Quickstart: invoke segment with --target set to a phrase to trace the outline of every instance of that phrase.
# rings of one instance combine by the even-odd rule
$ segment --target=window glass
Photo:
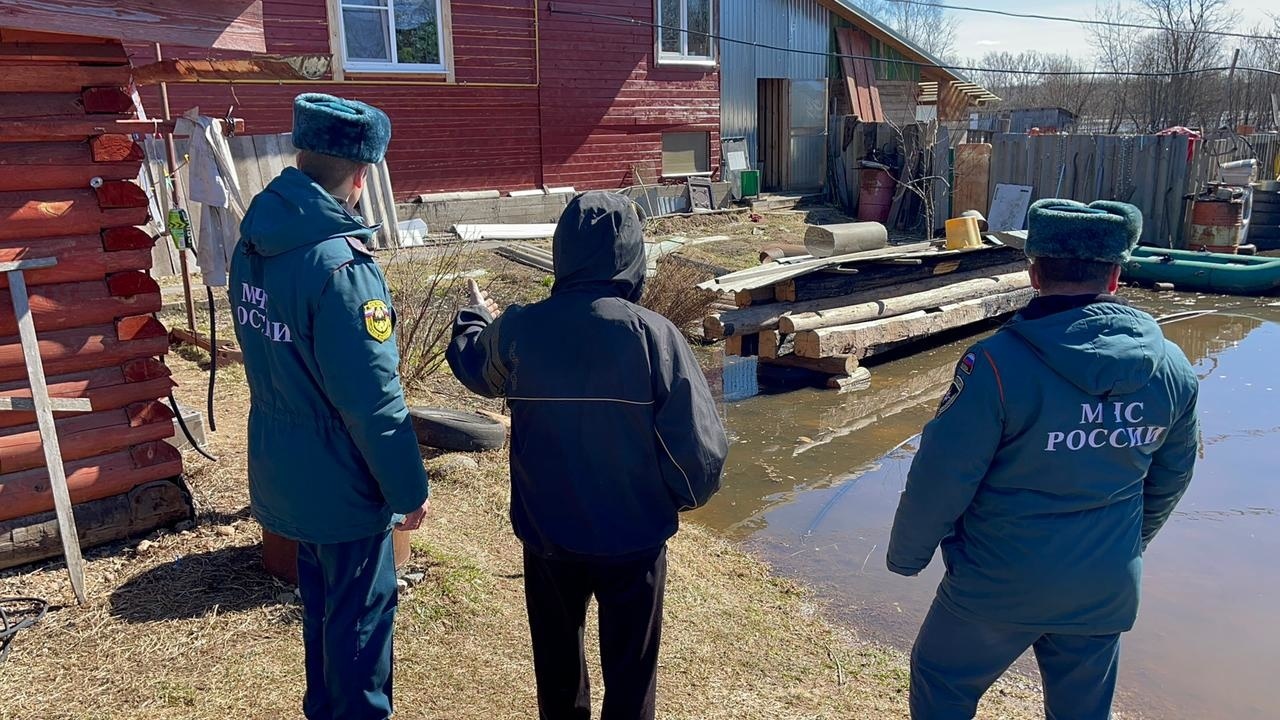
[[[661,49],[663,53],[681,54],[681,32],[677,29],[683,27],[681,12],[681,0],[659,0],[659,11],[660,39]]]
[[[706,33],[712,33],[711,16],[711,0],[686,0],[687,14],[687,27],[689,31],[687,38],[687,50],[685,54],[691,57],[711,58],[711,39]]]
[[[347,57],[353,61],[376,62],[390,62],[390,43],[387,31],[387,11],[383,9],[357,9],[350,7],[343,7],[343,20]]]
[[[666,176],[678,176],[702,173],[710,173],[710,134],[705,132],[679,132],[677,133],[664,133],[662,137],[663,149],[662,174]]]
[[[395,0],[395,23],[397,58],[398,63],[437,65],[441,64],[439,26],[436,0]]]

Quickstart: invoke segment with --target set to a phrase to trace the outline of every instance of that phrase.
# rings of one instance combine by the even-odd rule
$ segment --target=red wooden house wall
[[[584,10],[653,22],[653,1],[599,0],[592,2],[557,2],[553,13],[547,0],[451,0],[454,83],[437,76],[347,74],[342,82],[274,83],[205,83],[169,86],[174,115],[198,105],[206,114],[222,114],[233,104],[254,135],[289,131],[293,96],[304,91],[325,92],[366,101],[387,111],[394,124],[388,159],[397,198],[404,199],[428,192],[490,189],[509,190],[571,185],[581,190],[617,188],[633,184],[633,165],[646,182],[653,182],[661,167],[661,132],[675,130],[710,132],[712,167],[718,166],[719,76],[714,69],[657,67],[654,63],[654,31],[647,27],[567,14],[561,10]],[[263,0],[268,54],[336,54],[340,51],[331,47],[326,0]],[[166,57],[207,57],[209,52],[164,48]],[[148,112],[159,113],[159,94],[152,89],[143,95]],[[150,47],[131,47],[136,65],[154,57]]]

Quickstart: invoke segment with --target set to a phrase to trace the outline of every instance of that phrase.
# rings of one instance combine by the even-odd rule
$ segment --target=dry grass
[[[678,328],[693,337],[700,336],[702,319],[711,311],[717,293],[696,289],[696,285],[712,278],[714,274],[699,266],[681,261],[679,257],[668,256],[658,260],[656,274],[646,280],[643,296],[640,302],[642,306],[667,318]]]

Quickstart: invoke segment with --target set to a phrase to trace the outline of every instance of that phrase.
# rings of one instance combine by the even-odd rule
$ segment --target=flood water
[[[1280,718],[1280,405],[1280,304],[1273,300],[1126,291],[1128,298],[1158,316],[1195,309],[1216,309],[1219,313],[1165,325],[1166,335],[1184,349],[1201,379],[1200,412],[1204,448],[1192,485],[1172,518],[1146,553],[1142,605],[1137,627],[1123,639],[1119,706],[1137,716],[1173,720]],[[785,574],[812,587],[834,617],[866,636],[907,650],[931,601],[943,569],[938,557],[919,578],[901,578],[885,570],[886,546],[895,508],[915,449],[913,437],[931,417],[970,338],[873,368],[872,389],[848,395],[809,390],[759,397],[726,406],[726,420],[733,444],[722,492],[693,518],[743,542]],[[1017,669],[1034,674],[1034,666],[1024,660]]]

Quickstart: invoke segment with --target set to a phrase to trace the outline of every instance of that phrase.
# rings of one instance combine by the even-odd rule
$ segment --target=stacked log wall
[[[130,87],[131,64],[123,46],[117,41],[0,29],[0,262],[57,257],[57,266],[26,273],[31,309],[52,398],[89,398],[92,413],[59,413],[56,420],[73,503],[80,505],[128,494],[144,484],[181,475],[182,455],[163,440],[173,435],[172,413],[162,401],[174,385],[161,359],[168,350],[167,332],[154,315],[161,307],[161,290],[149,274],[153,239],[138,227],[149,221],[147,194],[136,183],[144,153],[132,136],[114,127],[116,120],[136,118]],[[54,507],[33,412],[0,412],[0,522],[38,518]],[[8,290],[0,291],[0,396],[27,397],[31,394]],[[85,537],[117,539],[110,528],[81,529]],[[155,515],[172,520],[173,512]]]

